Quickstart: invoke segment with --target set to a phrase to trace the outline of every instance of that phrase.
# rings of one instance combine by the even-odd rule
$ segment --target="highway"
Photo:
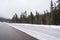
[[[37,40],[37,39],[23,32],[12,27],[6,24],[2,23],[0,23],[0,40]]]

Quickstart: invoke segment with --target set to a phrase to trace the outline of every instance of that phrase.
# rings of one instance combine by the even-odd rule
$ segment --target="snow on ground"
[[[5,23],[13,27],[26,33],[38,39],[39,40],[60,40],[60,26],[48,25],[40,25],[28,24],[15,23]]]

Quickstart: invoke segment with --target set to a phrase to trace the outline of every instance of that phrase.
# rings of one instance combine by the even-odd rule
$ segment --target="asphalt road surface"
[[[9,26],[9,25],[2,23],[0,23],[0,40],[37,40],[37,39],[21,31]]]

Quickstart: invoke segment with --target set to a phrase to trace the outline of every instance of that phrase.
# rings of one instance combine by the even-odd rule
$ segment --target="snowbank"
[[[26,33],[38,39],[39,40],[60,40],[60,26],[48,25],[40,25],[28,24],[15,23],[5,23],[13,27]]]

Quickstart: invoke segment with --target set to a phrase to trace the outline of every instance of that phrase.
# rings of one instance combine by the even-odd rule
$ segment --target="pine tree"
[[[24,23],[28,22],[26,20],[27,16],[27,12],[26,11],[23,13],[23,17]]]
[[[39,24],[39,14],[36,10],[36,23]]]
[[[51,7],[51,9],[50,7],[52,13],[53,11],[53,1],[51,0],[51,5],[50,3]]]
[[[51,7],[50,10],[51,8],[50,18],[51,16],[51,23],[49,24],[53,24],[53,1],[51,0],[51,5],[50,3]]]
[[[60,0],[56,1],[58,2],[58,9],[60,9]]]
[[[56,20],[55,22],[56,19],[57,9],[56,3],[54,3],[54,7],[53,18],[53,24],[56,24]]]
[[[55,2],[54,5],[54,11],[57,11],[57,7]]]
[[[56,25],[60,25],[60,0],[56,1],[58,2],[57,8],[59,9],[55,9],[54,13],[53,17],[54,15],[54,24]]]
[[[19,21],[21,24],[23,21],[23,14],[21,13]]]
[[[33,25],[33,21],[34,17],[33,19],[34,16],[32,12],[30,12],[31,18],[31,22]]]
[[[18,23],[18,17],[16,13],[15,14],[12,19],[12,22],[17,23]]]

